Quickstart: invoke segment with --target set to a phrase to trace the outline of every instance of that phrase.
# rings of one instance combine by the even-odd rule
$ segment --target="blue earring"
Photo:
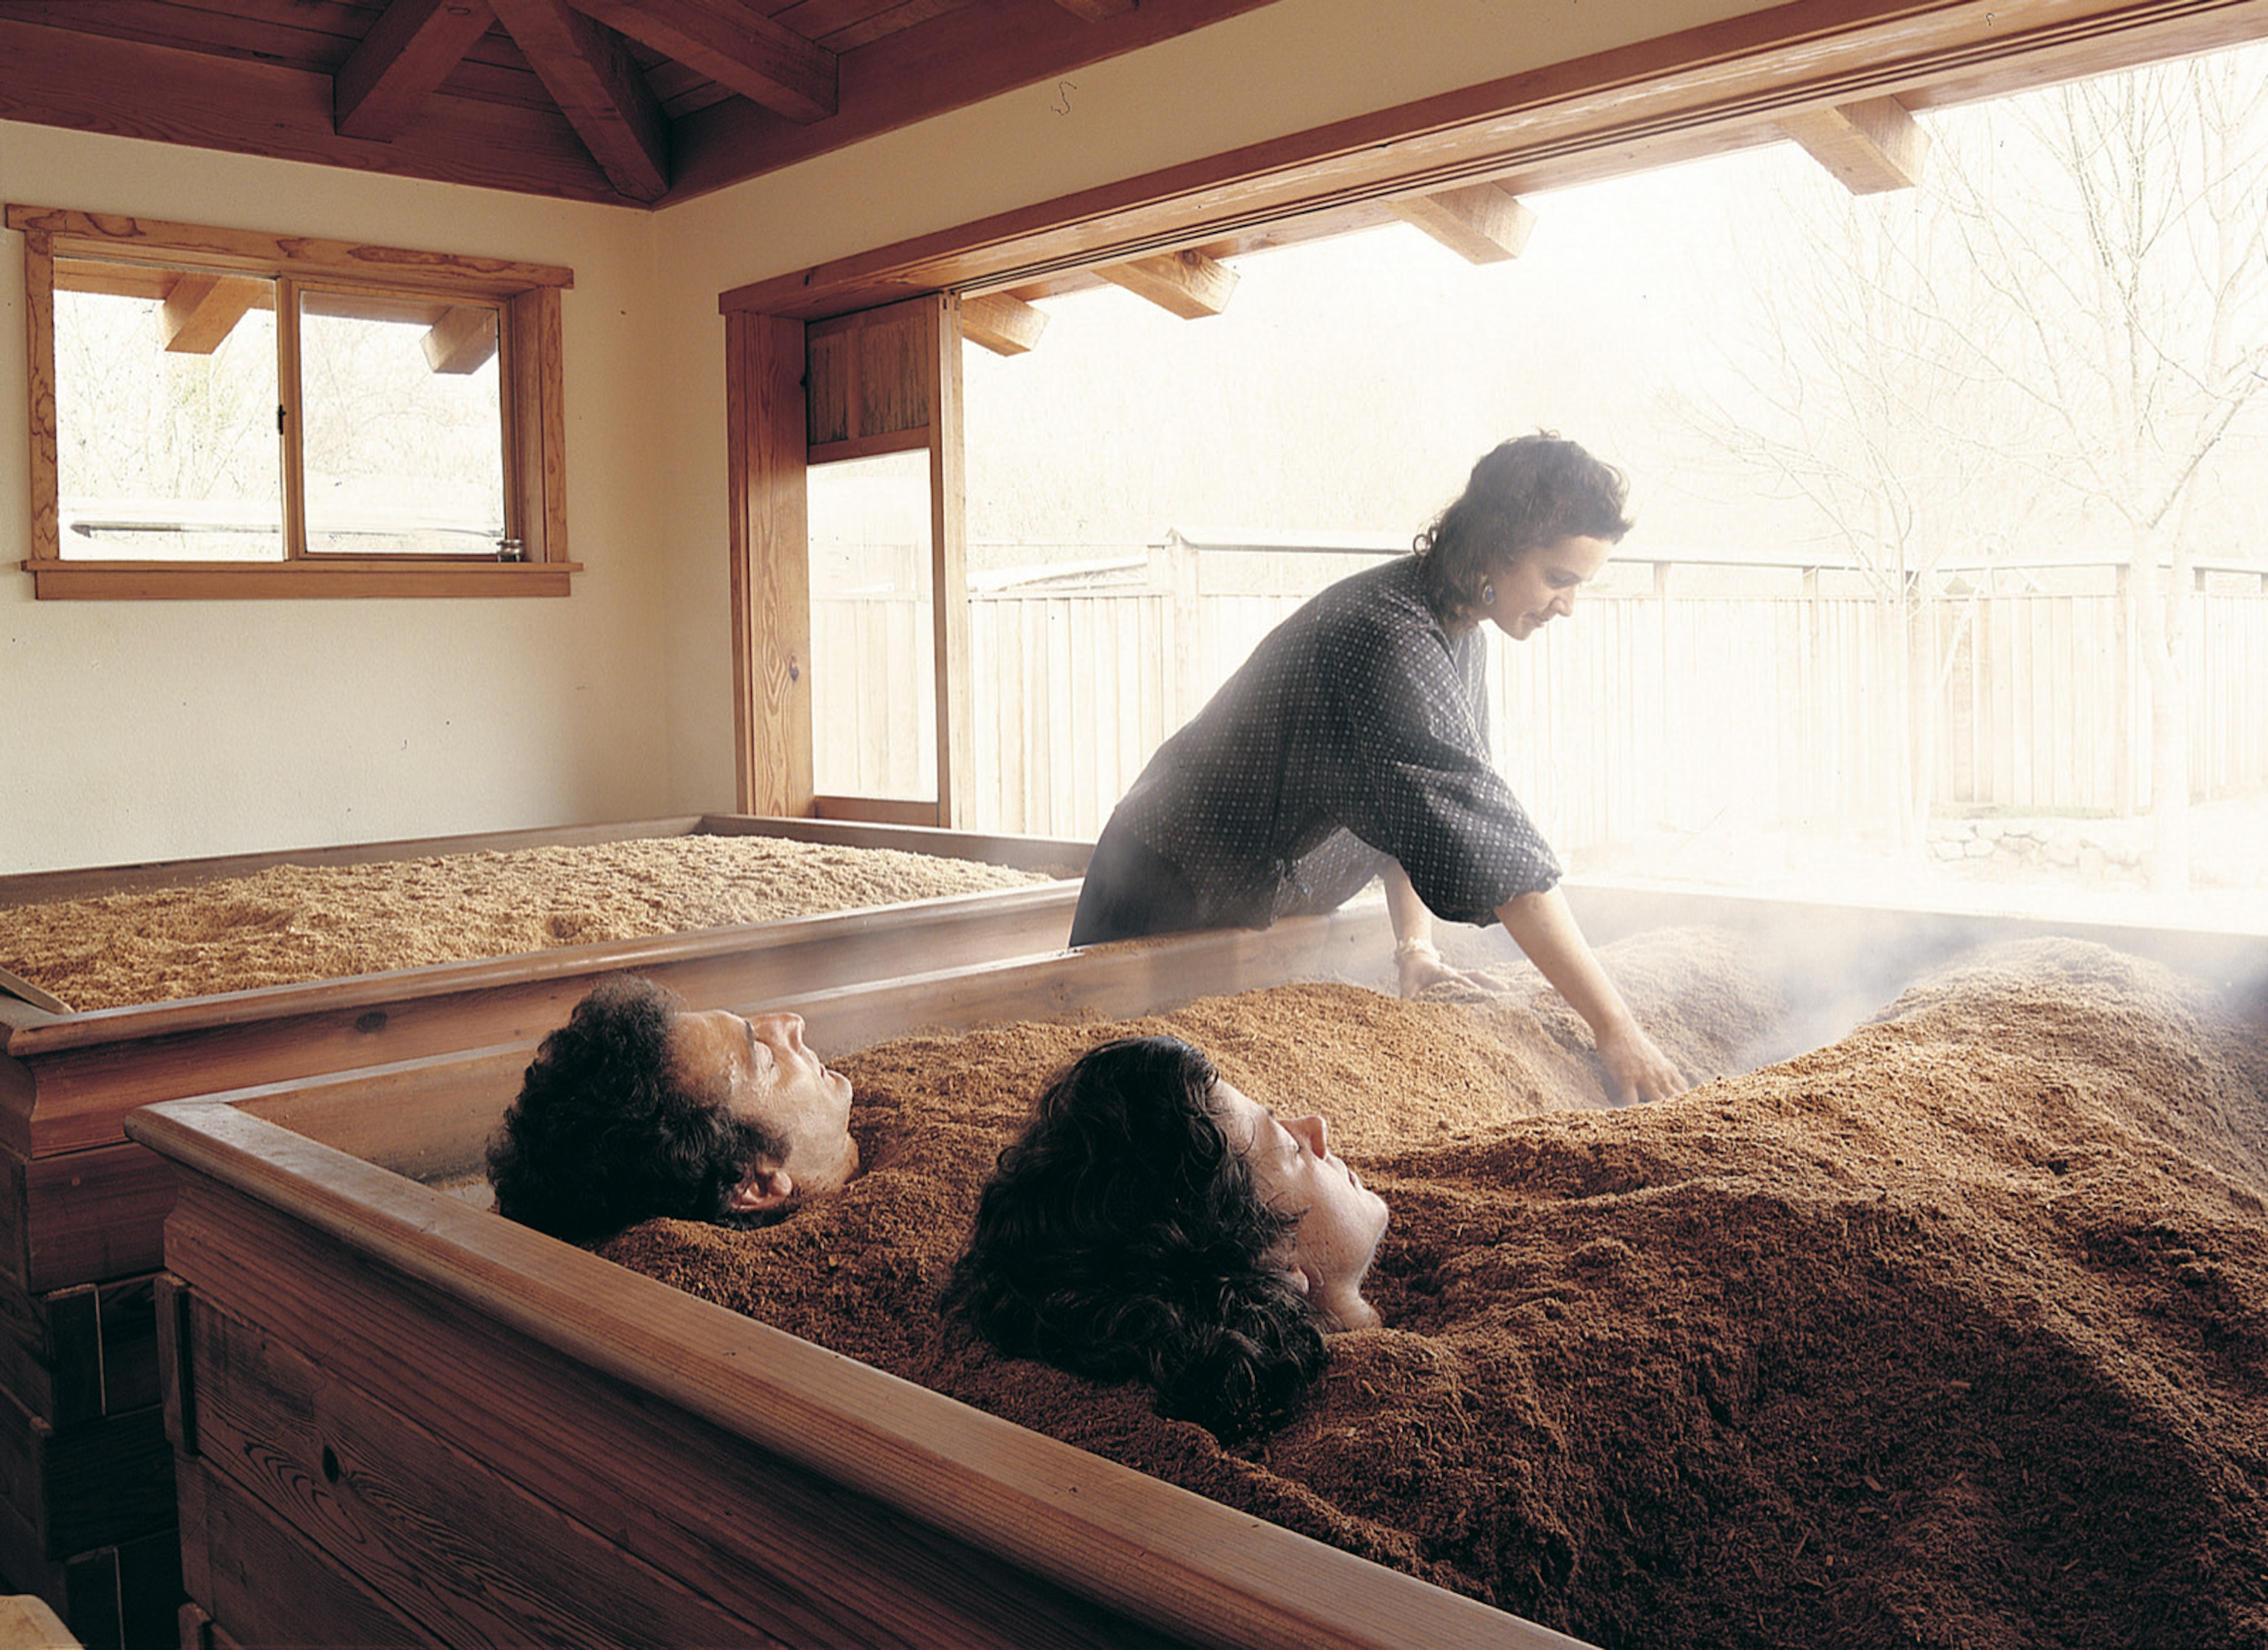
[[[1482,592],[1482,604],[1485,607],[1492,607],[1496,594],[1492,583],[1484,582]]]

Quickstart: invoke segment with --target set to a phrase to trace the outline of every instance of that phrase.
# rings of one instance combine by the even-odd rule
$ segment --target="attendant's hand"
[[[1446,983],[1484,994],[1492,994],[1487,983],[1447,963],[1439,952],[1430,946],[1408,943],[1396,947],[1399,994],[1405,998],[1416,997],[1432,985]]]
[[[1655,1101],[1686,1092],[1691,1086],[1674,1064],[1635,1023],[1598,1041],[1598,1051],[1604,1066],[1615,1103],[1620,1106]]]

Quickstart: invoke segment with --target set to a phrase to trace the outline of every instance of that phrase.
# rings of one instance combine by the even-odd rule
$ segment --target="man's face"
[[[1525,641],[1554,618],[1571,615],[1577,592],[1597,576],[1609,557],[1613,546],[1602,538],[1576,536],[1534,549],[1496,574],[1492,581],[1497,599],[1486,614],[1500,630],[1515,641]]]
[[[1311,1306],[1329,1327],[1348,1329],[1376,1324],[1379,1315],[1361,1298],[1360,1286],[1388,1224],[1385,1201],[1364,1186],[1348,1166],[1329,1151],[1327,1124],[1319,1115],[1282,1119],[1225,1081],[1216,1081],[1211,1101],[1228,1141],[1243,1160],[1262,1200],[1274,1210],[1300,1216],[1285,1257],[1287,1269],[1304,1278]]]
[[[847,1127],[853,1087],[847,1078],[827,1068],[804,1044],[802,1017],[789,1013],[748,1018],[718,1009],[681,1013],[672,1020],[671,1047],[681,1080],[697,1092],[718,1092],[730,1113],[764,1130],[785,1145],[779,1159],[760,1160],[730,1206],[747,1210],[775,1206],[789,1197],[836,1190],[848,1182],[858,1167],[858,1147]]]

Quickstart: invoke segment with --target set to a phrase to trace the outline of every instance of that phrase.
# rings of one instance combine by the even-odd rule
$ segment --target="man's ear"
[[[761,1212],[780,1208],[794,1196],[795,1187],[791,1175],[784,1168],[759,1166],[726,1197],[725,1210],[733,1212]]]

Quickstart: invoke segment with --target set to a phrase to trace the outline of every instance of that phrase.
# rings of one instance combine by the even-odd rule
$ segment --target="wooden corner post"
[[[812,814],[814,788],[809,665],[810,630],[804,324],[796,320],[744,312],[726,313],[727,408],[730,476],[730,578],[733,662],[737,808],[740,813],[802,816]]]

